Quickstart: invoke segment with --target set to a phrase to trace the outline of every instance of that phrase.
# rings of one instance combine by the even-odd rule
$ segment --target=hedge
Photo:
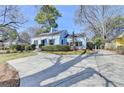
[[[25,51],[29,51],[32,50],[32,46],[30,45],[25,45]]]
[[[47,46],[42,46],[40,47],[42,51],[69,51],[70,50],[70,46],[64,45],[51,45]]]
[[[10,48],[11,50],[20,51],[21,51],[21,52],[25,50],[26,51],[35,50],[35,45],[34,44],[32,45],[11,45]]]
[[[21,52],[25,50],[25,46],[23,45],[12,45],[11,44],[10,49],[18,51],[22,51]]]
[[[31,45],[32,50],[35,50],[36,49],[36,45],[34,44]]]

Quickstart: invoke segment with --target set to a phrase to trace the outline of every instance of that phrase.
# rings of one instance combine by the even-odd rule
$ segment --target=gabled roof
[[[55,32],[43,33],[42,33],[38,36],[35,37],[47,36],[57,35],[62,33],[64,31],[53,31]]]
[[[56,32],[44,33],[40,34],[40,36],[45,36],[54,35],[62,33],[62,31],[54,31]]]

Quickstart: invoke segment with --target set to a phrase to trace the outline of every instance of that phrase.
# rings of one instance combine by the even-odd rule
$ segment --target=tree
[[[93,40],[94,48],[99,49],[101,48],[99,47],[103,44],[104,44],[102,37],[95,36],[97,37],[94,36],[92,40]]]
[[[21,32],[19,36],[22,38],[20,39],[22,39],[28,43],[30,43],[31,39],[30,34],[29,36],[28,32],[24,31],[25,32]]]
[[[35,26],[30,27],[25,30],[29,35],[30,37],[34,37],[39,35],[40,34],[39,30],[41,30],[41,26],[37,25]]]
[[[0,6],[0,27],[4,27],[8,26],[12,28],[12,27],[15,28],[19,27],[20,26],[26,22],[27,20],[26,21],[23,15],[20,11],[18,6],[8,5],[9,6],[6,5],[4,6]]]
[[[16,28],[20,27],[22,25],[27,21],[24,17],[22,13],[21,14],[20,10],[18,6],[8,5],[3,5],[5,6],[0,6],[0,30],[5,29],[3,30],[5,34],[6,32],[7,34],[6,33],[7,36],[4,35],[2,36],[8,38],[12,40],[16,38],[17,37],[17,33],[15,29]],[[4,40],[3,39],[0,43],[4,46],[3,44]]]
[[[124,24],[124,17],[122,16],[118,16],[114,18],[113,18],[110,20],[108,20],[108,24],[106,25],[109,25],[110,29],[106,29],[109,30],[107,31],[108,39],[110,39],[110,40],[115,38],[123,32]],[[112,31],[108,31],[110,30],[112,30]]]
[[[50,31],[51,28],[57,28],[58,27],[58,23],[57,25],[56,20],[59,18],[57,17],[61,17],[61,15],[57,9],[56,10],[55,6],[51,5],[43,5],[37,15],[35,19],[36,20],[38,24],[42,24],[42,27],[45,31],[46,29],[46,32]]]
[[[93,6],[85,6],[81,5],[77,11],[76,14],[75,20],[76,24],[81,25],[79,26],[84,26],[85,24],[85,27],[89,29],[89,31],[93,32],[95,36],[102,37],[104,41],[110,40],[109,36],[112,36],[113,33],[115,33],[117,26],[121,24],[119,21],[120,20],[116,20],[115,22],[115,19],[121,16],[122,16],[122,12],[120,7],[118,6],[114,7],[116,6],[105,6],[101,5],[97,6],[91,5]]]
[[[5,34],[3,34],[3,38],[4,37],[2,41],[4,41],[4,39],[16,40],[14,39],[16,39],[18,35],[18,31],[17,33],[16,29],[11,28],[7,26],[5,27],[1,27],[0,30],[4,31]]]
[[[0,27],[0,31],[2,32],[1,35],[2,39],[1,37],[0,42],[1,46],[2,44],[1,48],[4,48],[4,44],[2,43],[6,40],[10,40],[9,41],[11,45],[14,39],[15,40],[17,38],[18,34],[16,30],[16,29],[11,28],[7,26],[5,27]]]
[[[36,31],[35,35],[37,36],[41,34],[42,33],[44,33],[49,32],[49,31],[43,28],[40,28],[40,29]]]

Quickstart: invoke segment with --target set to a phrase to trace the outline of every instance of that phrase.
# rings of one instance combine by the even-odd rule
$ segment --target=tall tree
[[[9,40],[9,44],[11,45],[14,39],[15,41],[16,37],[17,39],[18,33],[16,30],[16,29],[11,28],[7,26],[5,27],[0,27],[0,31],[2,32],[0,37],[2,37],[0,40],[0,45],[3,45],[1,46],[0,47],[3,48],[4,48],[4,43],[2,43],[6,40]]]
[[[61,17],[61,15],[58,10],[57,10],[55,6],[51,5],[43,5],[37,15],[35,19],[36,20],[38,24],[42,24],[43,29],[45,29],[47,33],[48,30],[49,32],[51,28],[57,28],[58,27],[58,23],[57,25],[56,20],[59,18],[57,17]]]
[[[14,31],[14,29],[19,27],[27,21],[24,17],[22,13],[21,14],[20,10],[18,6],[8,5],[2,5],[4,6],[0,6],[0,30],[7,31],[3,33],[7,33],[7,35],[9,38],[10,39],[11,37],[12,40],[16,38],[17,37],[17,33],[15,29]],[[0,43],[2,44],[0,45],[3,45],[4,39],[4,38],[2,39]],[[5,37],[7,36],[2,36]]]
[[[13,41],[14,40],[17,38],[18,34],[18,31],[17,33],[16,29],[11,28],[7,26],[5,27],[0,27],[0,29],[2,32],[3,30],[5,34],[1,35],[3,36],[3,40],[2,41],[9,39]]]
[[[39,30],[41,30],[41,26],[37,25],[36,26],[32,26],[28,28],[25,30],[29,35],[30,37],[34,37],[39,35],[39,33],[40,35]]]
[[[21,32],[19,35],[21,38],[22,39],[28,43],[30,43],[31,39],[30,34],[29,36],[28,32],[24,31],[26,32]]]
[[[89,29],[89,31],[93,32],[96,36],[100,36],[102,37],[104,41],[106,41],[110,39],[109,36],[112,35],[119,24],[121,24],[118,19],[118,21],[116,20],[117,21],[113,20],[118,17],[122,16],[123,11],[122,13],[120,6],[105,6],[101,5],[97,6],[92,5],[90,6],[85,6],[81,5],[80,7],[79,5],[79,8],[76,13],[75,21],[78,25],[82,26],[86,25],[84,26]]]

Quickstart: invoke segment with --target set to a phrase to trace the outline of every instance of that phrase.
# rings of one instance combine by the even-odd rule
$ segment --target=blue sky
[[[57,22],[59,26],[58,25],[58,30],[63,30],[61,29],[65,30],[64,29],[68,30],[68,32],[72,33],[72,31],[79,32],[80,30],[80,29],[76,24],[75,26],[74,19],[75,12],[78,8],[78,6],[70,5],[64,6],[60,5],[62,6],[56,6],[56,7],[62,15],[62,17],[60,17],[57,21]],[[34,6],[26,5],[28,6],[20,6],[21,10],[21,12],[25,15],[28,20],[28,21],[25,25],[25,26],[20,28],[18,31],[20,32],[21,31],[25,31],[26,29],[26,28],[37,25],[37,24],[34,19],[35,19],[35,17],[38,11]]]

